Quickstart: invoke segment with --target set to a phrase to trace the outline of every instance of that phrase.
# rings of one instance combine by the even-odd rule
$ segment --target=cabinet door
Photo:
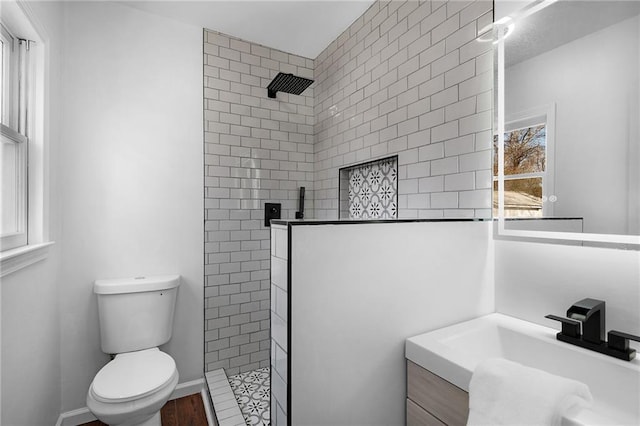
[[[445,424],[419,406],[411,400],[407,398],[406,403],[406,422],[407,426],[445,426]]]
[[[410,361],[407,361],[407,387],[408,397],[417,404],[445,424],[453,426],[462,426],[466,425],[469,410],[468,397],[468,393],[434,374],[426,370]]]

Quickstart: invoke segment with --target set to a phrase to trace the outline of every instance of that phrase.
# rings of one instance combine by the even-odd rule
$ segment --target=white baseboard
[[[177,385],[170,398],[170,400],[181,398],[193,394],[200,393],[203,388],[204,390],[205,382],[203,377],[199,379],[193,380],[188,382],[180,383]]]
[[[95,416],[90,411],[86,406],[82,408],[62,413],[61,413],[55,425],[56,426],[75,426],[90,422],[97,420]]]
[[[57,421],[55,426],[76,426],[97,420],[87,407],[82,408],[62,413],[61,413]],[[205,382],[203,378],[178,384],[172,394],[169,400],[181,398],[190,395],[202,392],[205,388]],[[211,417],[207,409],[211,410],[208,406],[208,397],[204,393],[202,397],[209,424],[214,425],[211,421]]]

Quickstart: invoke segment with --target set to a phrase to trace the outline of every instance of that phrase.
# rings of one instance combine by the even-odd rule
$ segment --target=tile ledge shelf
[[[375,224],[398,223],[408,223],[417,222],[421,223],[438,222],[491,222],[493,218],[439,218],[437,219],[376,219],[366,220],[344,219],[325,220],[319,219],[310,219],[298,220],[294,219],[288,220],[272,220],[271,223],[275,225],[332,225],[355,224]]]
[[[0,277],[3,277],[47,258],[49,249],[55,242],[51,241],[42,243],[32,244],[14,249],[8,250],[0,253]]]

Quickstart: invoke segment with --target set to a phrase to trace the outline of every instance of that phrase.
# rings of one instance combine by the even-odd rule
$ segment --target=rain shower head
[[[314,81],[306,78],[295,76],[292,74],[288,74],[279,72],[268,86],[268,98],[276,98],[276,93],[280,91],[297,95],[300,95],[305,89],[311,85]]]

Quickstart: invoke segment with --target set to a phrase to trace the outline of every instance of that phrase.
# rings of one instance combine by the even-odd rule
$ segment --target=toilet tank
[[[140,277],[110,280],[95,280],[93,292],[97,294],[100,329],[101,347],[103,352],[113,354],[141,350],[156,347],[168,342],[171,338],[176,299],[180,278],[179,275]]]

